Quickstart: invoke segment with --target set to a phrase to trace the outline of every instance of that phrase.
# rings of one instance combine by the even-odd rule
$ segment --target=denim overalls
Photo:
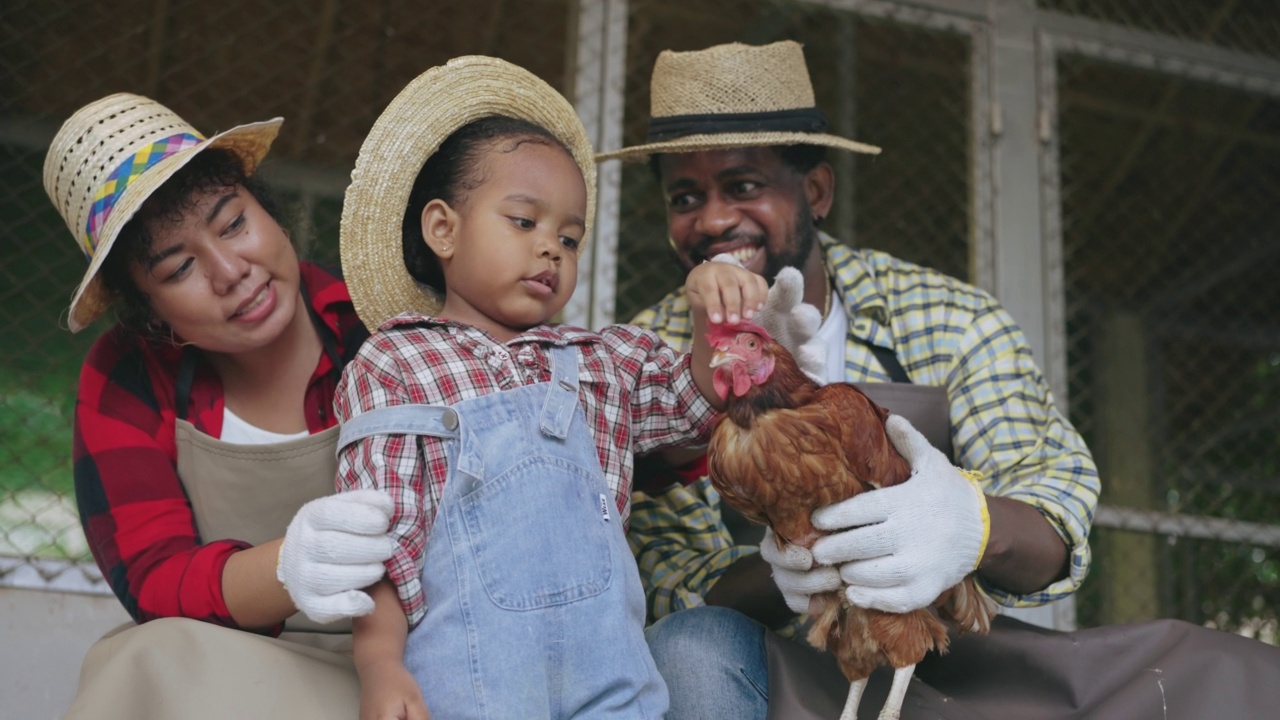
[[[668,693],[642,637],[646,610],[639,576],[578,397],[578,351],[572,346],[550,347],[552,381],[469,399],[452,406],[414,405],[376,409],[344,424],[340,446],[373,434],[416,434],[444,438],[450,468],[425,556],[422,583],[428,610],[425,619],[409,633],[404,662],[420,683],[429,711],[442,718],[660,718],[668,710]]]

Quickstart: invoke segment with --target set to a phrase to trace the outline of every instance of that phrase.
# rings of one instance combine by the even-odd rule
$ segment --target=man
[[[804,274],[804,300],[823,313],[815,338],[827,351],[810,371],[829,381],[908,383],[946,388],[943,410],[956,465],[983,473],[981,493],[939,454],[916,464],[912,482],[855,498],[815,512],[815,524],[834,532],[808,551],[762,543],[766,555],[734,543],[721,518],[718,498],[705,479],[673,484],[675,459],[639,459],[630,535],[649,597],[651,645],[672,693],[671,717],[762,717],[787,650],[767,628],[790,630],[794,616],[808,607],[808,594],[845,587],[850,603],[900,613],[925,606],[974,569],[986,593],[1004,606],[1038,606],[1078,590],[1091,562],[1087,539],[1099,490],[1097,471],[1083,440],[1057,408],[1022,334],[1006,311],[989,294],[952,278],[872,250],[852,249],[818,230],[837,193],[826,149],[875,154],[880,149],[825,133],[800,46],[790,41],[759,47],[731,44],[689,53],[662,52],[653,70],[650,143],[600,155],[597,159],[650,160],[667,198],[671,242],[685,269],[725,252],[771,281],[782,267],[796,267]],[[679,290],[634,318],[680,348],[690,343],[689,305]],[[837,673],[830,684],[836,709],[846,689]],[[913,430],[906,443],[924,442]]]

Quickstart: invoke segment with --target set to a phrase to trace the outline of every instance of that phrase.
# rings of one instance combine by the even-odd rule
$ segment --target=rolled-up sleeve
[[[1038,592],[1018,595],[984,584],[984,588],[998,603],[1013,607],[1039,605],[1066,597],[1077,590],[1087,574],[1091,559],[1088,536],[1101,487],[1094,461],[1078,432],[1057,409],[1051,392],[1033,358],[1025,338],[1008,313],[994,304],[975,316],[962,337],[948,385],[957,458],[961,465],[982,471],[987,494],[1017,499],[1034,507],[1043,514],[1070,550],[1069,575]]]

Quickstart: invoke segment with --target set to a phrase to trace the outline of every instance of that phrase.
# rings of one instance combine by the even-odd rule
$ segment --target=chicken
[[[801,372],[789,352],[761,327],[746,323],[712,326],[707,338],[714,352],[712,360],[714,389],[726,402],[726,409],[713,431],[707,451],[709,479],[724,501],[750,520],[771,527],[777,543],[809,547],[823,534],[810,523],[812,511],[862,493],[908,481],[912,469],[892,445],[884,427],[889,413],[848,382],[819,386]],[[897,720],[915,666],[930,650],[947,651],[948,631],[937,615],[956,623],[962,630],[987,633],[996,608],[969,577],[946,591],[932,604],[938,615],[927,608],[899,615],[849,605],[842,591],[814,595],[810,607],[812,626],[807,639],[814,647],[831,651],[852,686],[840,720],[853,720],[870,673],[885,662],[894,668],[893,686],[879,719]]]

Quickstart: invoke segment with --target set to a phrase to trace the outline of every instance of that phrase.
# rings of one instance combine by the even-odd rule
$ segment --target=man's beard
[[[818,231],[806,206],[801,206],[797,211],[792,232],[792,242],[787,244],[793,249],[790,253],[776,254],[769,252],[767,241],[765,246],[766,250],[765,265],[761,274],[771,285],[782,268],[791,267],[803,271],[803,266],[816,246]]]

